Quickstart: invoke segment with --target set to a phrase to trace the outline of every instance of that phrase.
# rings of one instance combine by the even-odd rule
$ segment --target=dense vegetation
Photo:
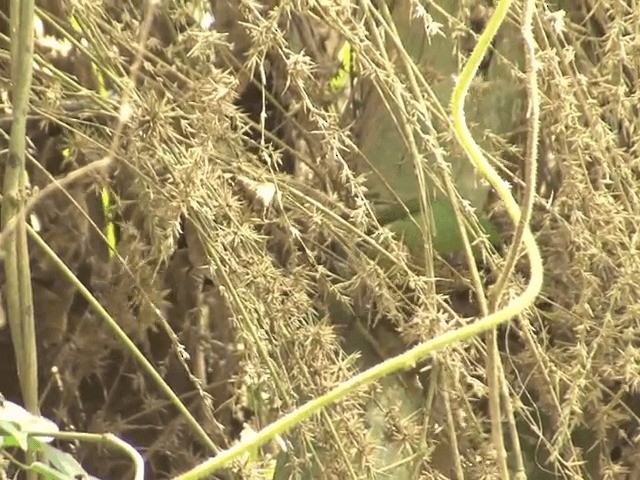
[[[530,266],[521,254],[500,296],[494,293],[515,232],[503,203],[470,162],[454,136],[449,100],[455,81],[496,6],[491,0],[189,1],[54,0],[38,3],[30,103],[26,124],[26,178],[15,192],[7,190],[14,167],[9,139],[20,112],[15,108],[18,62],[11,62],[10,2],[0,1],[0,63],[3,145],[3,291],[10,327],[0,325],[0,391],[8,401],[34,406],[63,430],[114,434],[142,452],[149,478],[170,478],[189,469],[357,374],[426,340],[467,325],[519,295],[530,279]],[[638,239],[640,9],[634,0],[515,2],[474,79],[466,104],[466,119],[484,154],[522,205],[536,186],[531,225],[544,260],[545,283],[535,305],[498,330],[441,351],[412,368],[362,388],[217,474],[221,478],[285,479],[290,478],[502,478],[524,473],[530,478],[640,478],[638,405],[640,261]],[[33,297],[35,345],[18,340],[12,308],[13,259],[20,258],[20,225],[7,225],[8,208],[27,201],[29,237],[26,275]],[[131,460],[94,444],[57,442],[98,478],[131,478]],[[530,89],[524,9],[536,3],[532,26],[538,91]],[[30,401],[25,374],[18,379],[17,363],[36,351],[39,386]],[[538,145],[535,186],[530,180],[532,142]],[[38,234],[70,269],[66,273],[37,239]],[[530,124],[532,95],[540,101],[540,120]],[[192,421],[168,395],[164,380],[193,417]],[[465,255],[461,225],[474,245]],[[151,364],[145,366],[133,350],[137,347]]]

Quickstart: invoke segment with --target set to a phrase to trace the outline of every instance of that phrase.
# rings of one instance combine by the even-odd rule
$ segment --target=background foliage
[[[513,230],[488,187],[480,181],[453,139],[446,109],[453,81],[492,9],[491,1],[259,1],[166,2],[55,0],[40,3],[29,127],[29,180],[35,190],[80,168],[106,159],[87,176],[40,201],[34,211],[42,235],[148,357],[197,418],[221,449],[363,369],[420,341],[469,322],[479,313],[463,258],[452,244],[457,222],[442,223],[436,207],[423,220],[445,243],[431,255],[409,232],[380,226],[390,205],[406,220],[422,190],[435,205],[459,203],[473,229],[475,213],[493,224],[507,244]],[[542,108],[538,199],[533,221],[545,258],[546,290],[535,308],[499,333],[500,353],[527,471],[530,478],[637,478],[638,257],[638,96],[640,8],[633,1],[567,2],[537,2],[535,25]],[[444,352],[416,370],[389,378],[333,407],[227,472],[220,478],[458,478],[486,478],[498,472],[490,436],[485,343],[480,339]],[[114,433],[143,451],[152,478],[169,478],[212,454],[196,441],[185,422],[78,293],[37,248],[30,249],[43,411],[63,429]],[[466,116],[491,161],[520,193],[527,114],[520,26],[522,3],[516,1],[471,91]],[[93,447],[81,446],[75,453],[87,470],[102,478],[127,478],[129,463]],[[0,391],[11,400],[20,399],[8,328],[0,329]],[[6,133],[10,125],[7,2],[2,2],[2,126]],[[489,287],[501,263],[505,246],[479,241],[477,260]],[[103,188],[110,189],[118,255],[112,257],[101,233],[108,222],[100,197]],[[347,82],[335,83],[345,42],[352,54]],[[516,295],[529,271],[521,264],[512,278],[509,295]],[[447,177],[455,183],[458,195],[448,199],[444,185]],[[506,438],[509,461],[513,461],[513,443]]]

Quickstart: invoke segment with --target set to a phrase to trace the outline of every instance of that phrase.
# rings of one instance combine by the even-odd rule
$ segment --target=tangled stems
[[[264,428],[251,437],[218,454],[189,471],[179,476],[173,480],[193,480],[203,478],[236,460],[246,453],[263,445],[278,435],[282,434],[316,413],[360,388],[368,385],[381,378],[403,370],[408,370],[432,354],[456,343],[470,339],[494,328],[520,314],[533,304],[541,289],[543,277],[543,267],[538,247],[528,224],[525,224],[523,235],[523,241],[530,264],[531,274],[530,281],[524,292],[501,309],[457,330],[448,332],[418,345],[363,372],[342,383],[324,395],[310,401]],[[472,137],[464,119],[464,101],[472,80],[498,29],[504,20],[511,4],[511,0],[500,0],[496,6],[495,10],[459,78],[451,98],[454,132],[475,168],[489,181],[505,204],[512,221],[517,225],[521,218],[521,211],[508,186],[482,155],[481,150]]]

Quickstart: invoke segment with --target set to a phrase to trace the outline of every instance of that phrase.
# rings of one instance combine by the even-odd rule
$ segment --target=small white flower
[[[475,208],[468,199],[462,199],[461,203],[464,209],[467,213],[473,213],[475,212]]]
[[[130,103],[126,102],[121,104],[119,115],[119,119],[123,124],[127,123],[133,114],[133,109]]]
[[[200,25],[203,30],[209,30],[213,25],[214,21],[214,17],[209,12],[205,12],[200,21]]]
[[[414,14],[415,18],[424,18],[427,14],[426,10],[423,5],[419,4],[416,4],[414,8]]]
[[[414,18],[421,19],[423,23],[425,32],[428,40],[435,36],[439,34],[444,35],[442,31],[443,24],[440,23],[433,20],[433,17],[428,13],[423,5],[418,4],[414,7],[412,17]]]
[[[555,12],[550,12],[545,16],[545,20],[551,23],[552,28],[557,35],[561,35],[566,29],[565,21],[566,13],[564,10],[559,10]]]
[[[31,213],[29,217],[30,221],[30,223],[34,231],[38,233],[41,231],[41,223],[38,217],[35,213]]]
[[[276,188],[275,184],[267,182],[256,184],[255,190],[256,194],[256,198],[262,203],[263,208],[267,208],[272,202],[276,192]]]

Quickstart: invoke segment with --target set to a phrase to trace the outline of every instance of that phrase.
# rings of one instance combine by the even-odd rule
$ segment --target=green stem
[[[29,435],[33,436],[46,436],[56,438],[60,440],[76,441],[80,442],[106,445],[120,451],[131,458],[134,468],[134,480],[143,480],[145,471],[143,458],[138,451],[129,444],[118,437],[110,433],[102,434],[94,434],[78,432],[63,432],[41,433],[37,432]]]
[[[182,414],[203,446],[213,452],[218,452],[219,449],[175,393],[144,355],[99,302],[49,246],[32,228],[28,226],[28,232],[32,239],[44,250],[47,255],[59,269],[62,275],[70,281],[104,321],[106,325],[116,336],[122,344],[133,356],[151,378],[155,384],[167,397],[178,411]]]
[[[12,104],[14,118],[11,127],[8,157],[6,165],[3,189],[2,210],[2,227],[18,215],[25,200],[26,168],[26,127],[33,68],[34,0],[15,0],[11,2],[10,15]],[[5,269],[6,275],[7,316],[9,320],[17,364],[18,376],[25,405],[30,412],[37,415],[39,411],[38,400],[37,352],[33,311],[30,268],[24,216],[18,216],[16,230],[8,245]],[[31,449],[27,451],[26,460],[30,464],[37,460],[35,452]],[[29,471],[26,479],[37,479],[37,473]]]

